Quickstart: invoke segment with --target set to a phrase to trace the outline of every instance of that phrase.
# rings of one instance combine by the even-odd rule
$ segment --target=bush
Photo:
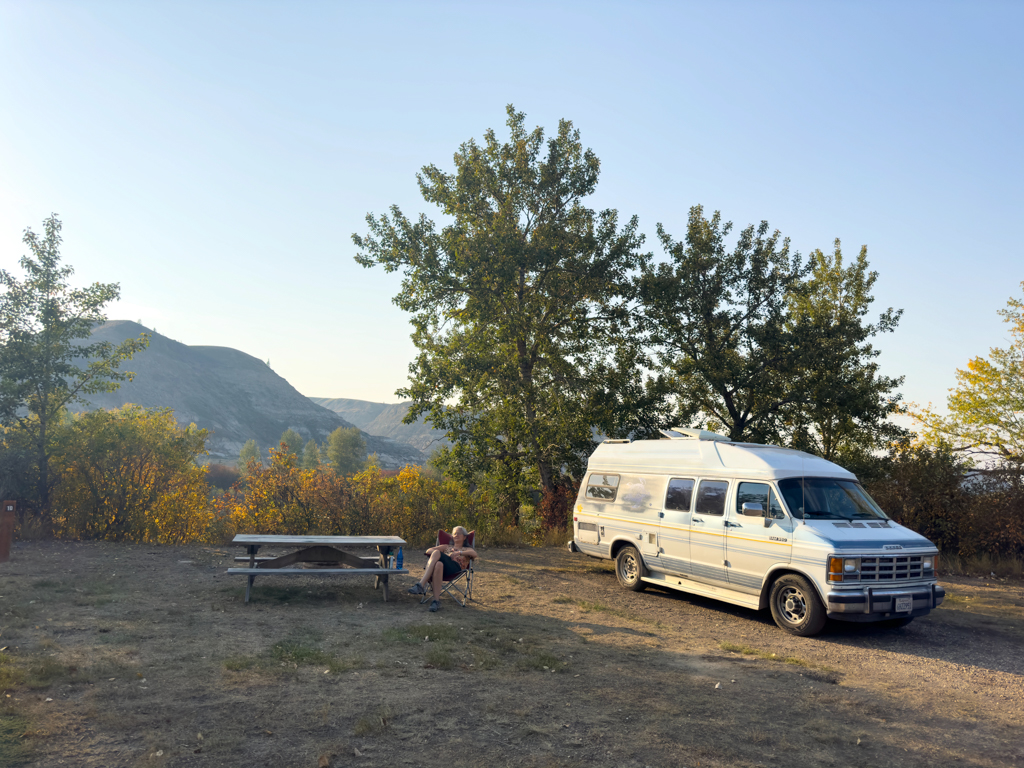
[[[209,507],[205,468],[196,465],[195,458],[205,453],[206,430],[178,427],[170,409],[149,410],[132,405],[110,411],[98,410],[73,417],[60,429],[51,462],[57,482],[53,495],[54,535],[64,538],[94,538],[121,541],[172,543],[207,540],[214,526],[213,513]]]
[[[970,464],[947,449],[915,446],[900,448],[891,455],[884,476],[865,485],[882,508],[897,522],[929,538],[944,552],[966,557],[981,555],[1024,556],[1024,486],[1020,472],[1009,469],[1002,472],[972,472]]]
[[[293,455],[272,450],[270,466],[252,471],[243,486],[238,485],[214,501],[217,517],[227,521],[224,529],[233,533],[309,535],[399,535],[413,545],[433,543],[438,529],[461,524],[469,528],[486,527],[487,522],[477,502],[464,486],[449,480],[437,480],[422,473],[418,467],[408,466],[395,474],[372,467],[350,477],[340,476],[329,468],[303,469],[297,466]]]

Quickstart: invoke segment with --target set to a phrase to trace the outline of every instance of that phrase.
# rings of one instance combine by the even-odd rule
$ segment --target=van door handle
[[[734,527],[741,528],[742,526],[741,524],[732,522],[730,521],[725,521],[724,524],[725,527]]]
[[[703,519],[694,517],[692,520],[693,523],[702,523],[704,522]]]

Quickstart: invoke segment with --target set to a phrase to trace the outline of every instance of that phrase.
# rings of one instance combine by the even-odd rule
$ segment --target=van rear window
[[[619,475],[592,474],[588,481],[586,496],[592,500],[611,501],[615,500],[619,481]]]

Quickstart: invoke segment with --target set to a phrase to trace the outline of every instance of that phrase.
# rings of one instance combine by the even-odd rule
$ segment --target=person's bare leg
[[[434,600],[438,601],[440,600],[443,577],[443,563],[437,562],[434,568],[431,584],[432,591]]]
[[[419,582],[422,587],[426,588],[427,584],[431,582],[434,570],[440,558],[440,552],[435,551],[430,555],[422,577]]]

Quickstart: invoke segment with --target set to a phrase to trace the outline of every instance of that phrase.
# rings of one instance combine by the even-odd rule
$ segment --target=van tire
[[[636,592],[646,589],[646,583],[641,580],[645,572],[643,561],[637,549],[631,546],[625,546],[617,553],[615,571],[618,582],[626,589]]]
[[[791,634],[802,637],[817,635],[825,626],[827,619],[826,611],[812,584],[802,576],[794,574],[787,574],[782,576],[773,583],[770,593],[769,603],[774,620],[780,628]]]

